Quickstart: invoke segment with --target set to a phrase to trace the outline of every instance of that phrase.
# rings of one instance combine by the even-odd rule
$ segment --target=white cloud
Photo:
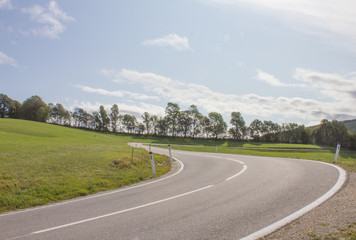
[[[300,84],[289,84],[283,83],[278,79],[274,76],[268,73],[264,72],[260,70],[257,70],[258,73],[257,74],[256,78],[261,81],[263,81],[273,86],[280,87],[303,87],[306,85]]]
[[[18,65],[17,66],[17,61],[14,59],[8,56],[4,53],[0,51],[0,64],[9,65],[13,67],[17,67]]]
[[[59,8],[58,4],[53,0],[51,0],[46,8],[39,5],[35,5],[30,8],[22,8],[22,12],[31,14],[31,19],[35,21],[44,25],[43,27],[31,30],[34,35],[42,35],[51,38],[59,38],[59,35],[64,32],[66,28],[63,22],[68,22],[76,20],[73,17],[69,16]]]
[[[51,0],[48,6],[49,12],[53,14],[57,19],[60,19],[64,21],[74,21],[74,18],[69,16],[59,8],[58,4],[53,0]]]
[[[258,79],[267,83],[274,86],[286,86],[286,84],[281,83],[279,80],[272,75],[267,73],[260,70],[258,70],[257,79]]]
[[[320,89],[321,93],[328,97],[332,98],[339,101],[351,104],[356,101],[356,78],[347,79],[347,78],[337,74],[326,73],[316,72],[318,71],[309,70],[298,68],[294,75],[295,79],[311,84],[314,89]]]
[[[191,51],[192,49],[190,48],[189,41],[187,37],[182,37],[176,34],[170,34],[166,36],[163,36],[165,37],[150,40],[150,39],[145,40],[142,44],[144,45],[163,46],[167,46],[172,47],[179,51]]]
[[[107,96],[120,97],[127,97],[136,99],[141,100],[150,100],[148,99],[155,100],[159,100],[159,98],[155,96],[148,96],[143,94],[130,92],[128,91],[112,91],[106,90],[99,88],[94,88],[86,86],[78,85],[74,86],[78,88],[79,88],[83,91],[89,93],[94,93]]]
[[[108,69],[101,69],[99,72],[99,73],[108,78],[114,81],[119,83],[123,81],[120,79],[120,75],[116,73],[116,71]]]
[[[227,41],[231,40],[231,36],[229,34],[225,34],[224,37],[224,42],[229,42]]]
[[[134,82],[140,83],[149,86],[149,85],[158,86],[167,85],[173,82],[172,81],[170,78],[159,75],[152,73],[141,73],[136,71],[124,69],[122,69],[119,75]]]
[[[145,102],[142,102],[138,103],[129,104],[125,103],[115,103],[118,105],[120,114],[132,114],[136,116],[137,118],[141,118],[141,116],[144,112],[149,111],[151,115],[152,114],[160,116],[164,116],[165,112],[165,108],[156,105],[144,103]],[[98,111],[101,104],[105,108],[107,112],[109,112],[113,104],[112,105],[96,102],[96,103],[80,101],[74,100],[72,105],[67,108],[71,111],[73,111],[75,107],[82,108],[88,112],[93,112]]]
[[[170,78],[153,73],[143,73],[127,69],[123,69],[118,72],[111,71],[115,76],[119,76],[123,83],[137,84],[137,86],[148,92],[152,92],[158,96],[164,98],[168,101],[175,102],[181,105],[187,106],[194,104],[204,111],[209,112],[218,112],[222,114],[228,115],[233,111],[239,111],[245,115],[254,116],[257,118],[268,118],[272,116],[279,116],[286,119],[295,118],[304,119],[308,122],[313,121],[319,121],[324,118],[344,120],[352,118],[356,118],[356,109],[350,104],[346,104],[348,100],[339,98],[326,101],[322,101],[314,99],[308,99],[297,97],[291,98],[285,97],[260,96],[255,94],[251,94],[240,96],[232,94],[225,94],[214,91],[207,87],[207,86],[177,81]],[[301,80],[307,83],[303,85],[310,87],[312,74],[299,69],[295,71],[297,80]],[[268,74],[263,77],[268,76],[270,82],[284,85],[277,79],[271,78]],[[352,89],[353,89],[356,96],[356,89],[349,87],[350,93],[344,93],[352,96]],[[320,95],[320,88],[314,87],[316,95]],[[325,85],[321,90],[321,94],[326,88],[331,89]],[[344,78],[342,83],[348,83]]]
[[[207,2],[213,2],[221,4],[250,4],[277,12],[281,14],[284,17],[303,24],[305,31],[306,29],[309,33],[318,34],[321,36],[326,36],[334,41],[334,44],[340,44],[340,42],[356,51],[356,19],[355,17],[356,1],[352,0],[341,0],[337,1],[333,0],[270,0],[269,1],[263,0],[204,0]],[[307,30],[304,26],[310,26]],[[326,32],[320,32],[320,30],[324,31]]]
[[[233,62],[238,66],[241,67],[244,65],[244,62],[236,60],[236,61]]]
[[[13,8],[12,5],[11,0],[0,0],[0,9],[4,9],[11,10]]]

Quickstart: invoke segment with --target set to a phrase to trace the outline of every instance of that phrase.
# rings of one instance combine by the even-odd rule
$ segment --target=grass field
[[[36,206],[116,188],[135,183],[150,178],[152,173],[148,152],[141,149],[135,149],[134,156],[134,166],[131,165],[131,158],[132,148],[126,144],[132,137],[120,136],[112,134],[105,134],[40,123],[29,121],[9,119],[0,119],[0,212]],[[168,164],[156,165],[157,176],[162,175],[170,170],[169,157],[155,155],[155,161]],[[117,160],[118,164],[112,162]]]

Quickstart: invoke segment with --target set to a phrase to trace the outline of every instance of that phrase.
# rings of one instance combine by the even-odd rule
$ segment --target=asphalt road
[[[345,173],[332,166],[312,161],[222,154],[173,151],[173,156],[177,159],[174,171],[164,177],[114,191],[107,192],[58,204],[0,215],[0,239],[126,239],[130,240],[147,239],[222,239],[253,239],[270,231],[279,226],[273,224],[286,217],[285,221],[290,221],[291,214],[295,218],[304,207],[317,205],[332,195],[343,183]],[[167,149],[152,148],[154,152],[168,153]]]

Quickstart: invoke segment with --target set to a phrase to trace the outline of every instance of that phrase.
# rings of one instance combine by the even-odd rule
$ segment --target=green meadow
[[[151,178],[152,172],[148,152],[142,149],[134,149],[133,165],[131,165],[132,148],[127,145],[131,137],[100,133],[30,121],[10,119],[0,119],[0,212],[2,212],[36,206],[95,193],[100,191],[118,188]],[[157,177],[170,170],[169,157],[155,155],[156,165]]]

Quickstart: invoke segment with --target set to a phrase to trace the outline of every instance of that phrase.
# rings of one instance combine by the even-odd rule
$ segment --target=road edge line
[[[159,200],[141,205],[118,211],[103,215],[86,219],[58,226],[41,230],[36,231],[29,234],[30,235],[38,234],[55,230],[72,226],[100,219],[120,214],[139,209],[158,204],[164,202],[179,198],[198,192],[202,191],[209,188],[213,187],[215,185],[210,185],[203,187],[187,192],[174,196]]]
[[[312,210],[316,207],[320,205],[330,198],[335,194],[342,188],[344,184],[347,179],[347,172],[340,167],[329,163],[315,161],[311,161],[314,162],[331,166],[335,168],[339,171],[339,177],[338,179],[331,189],[319,198],[314,201],[306,206],[282,219],[263,228],[259,230],[240,239],[241,240],[253,240],[261,238],[274,232],[286,225],[292,222],[308,212]]]

